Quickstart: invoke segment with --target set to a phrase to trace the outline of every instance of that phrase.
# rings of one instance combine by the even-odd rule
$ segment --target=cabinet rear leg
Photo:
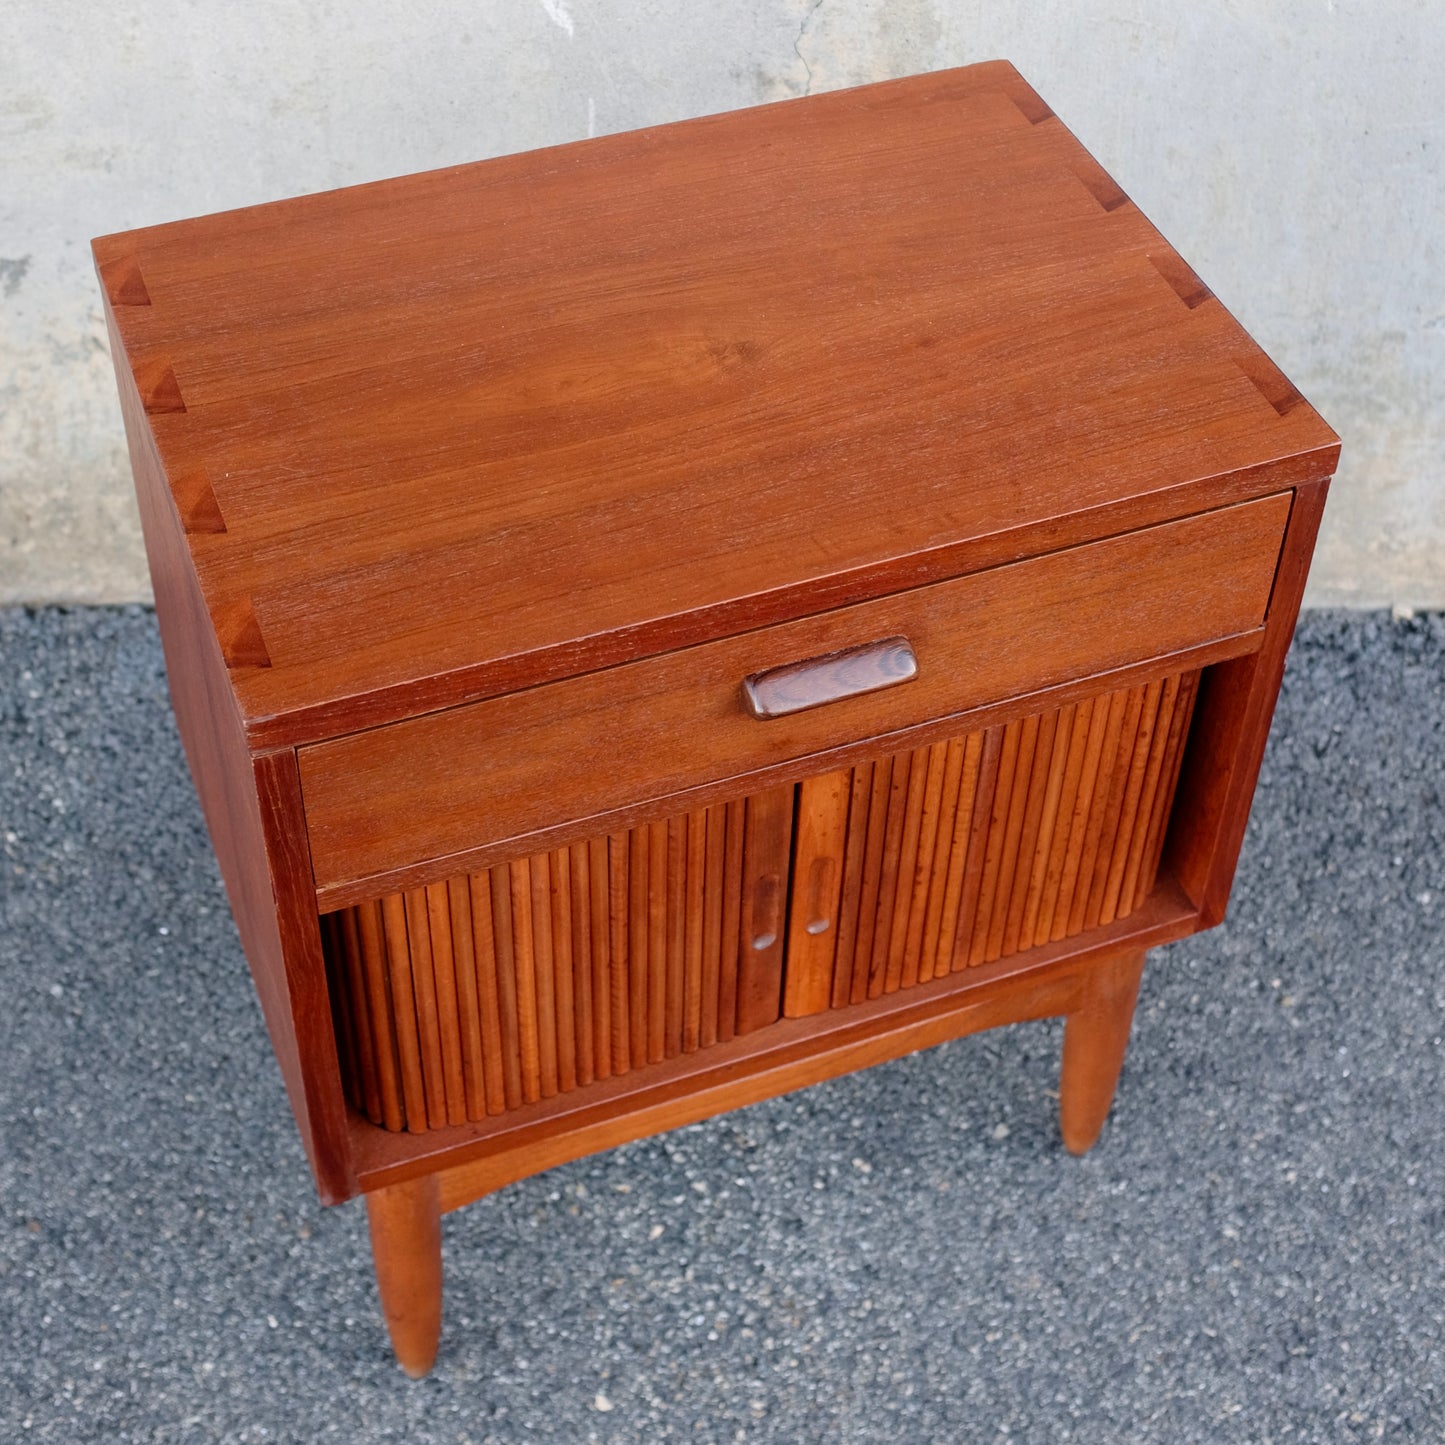
[[[434,1362],[441,1332],[442,1270],[439,1189],[436,1176],[430,1175],[367,1193],[366,1202],[374,1262],[382,1310],[396,1357],[404,1371],[414,1379],[428,1374]]]
[[[1064,1143],[1073,1154],[1084,1154],[1096,1141],[1111,1107],[1129,1035],[1146,952],[1141,950],[1122,954],[1100,963],[1090,979],[1080,1008],[1066,1016],[1063,1046],[1060,1091],[1060,1125]]]

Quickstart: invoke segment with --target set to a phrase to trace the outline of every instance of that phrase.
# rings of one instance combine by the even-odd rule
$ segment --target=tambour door
[[[351,906],[321,918],[345,1090],[353,1107],[384,1128],[417,1132],[472,1121],[546,1099],[747,1033],[779,1018],[795,788],[785,786]]]
[[[1144,901],[1155,881],[1200,673],[1192,671],[1105,693],[916,750],[885,756],[800,783],[783,1011],[793,1018],[855,1003],[1076,934],[1128,915]]]

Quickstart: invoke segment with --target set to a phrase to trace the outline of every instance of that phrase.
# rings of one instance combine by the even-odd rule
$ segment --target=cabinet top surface
[[[242,714],[258,742],[316,738],[753,627],[1330,473],[1336,437],[1012,67],[997,61],[109,236],[94,243],[110,312],[223,649]]]

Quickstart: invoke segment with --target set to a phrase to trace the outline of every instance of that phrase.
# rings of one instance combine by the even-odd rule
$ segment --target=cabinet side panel
[[[1201,912],[1201,928],[1222,920],[1229,895],[1328,489],[1328,480],[1300,485],[1294,496],[1269,605],[1263,646],[1256,652],[1209,669],[1201,682],[1179,788],[1179,799],[1165,845],[1165,861]]]
[[[323,1200],[336,1203],[354,1193],[339,1072],[294,755],[290,751],[253,758],[247,746],[224,663],[190,561],[186,541],[108,302],[107,321],[177,726],[292,1108]]]

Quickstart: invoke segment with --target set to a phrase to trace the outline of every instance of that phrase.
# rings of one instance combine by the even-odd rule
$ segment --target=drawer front
[[[1254,630],[1264,621],[1291,497],[1283,494],[1043,556],[890,597],[302,749],[299,760],[317,888],[343,885],[612,811],[1091,675]],[[774,717],[758,718],[745,705],[745,678],[884,640],[906,639],[916,660],[916,676],[904,683]]]

